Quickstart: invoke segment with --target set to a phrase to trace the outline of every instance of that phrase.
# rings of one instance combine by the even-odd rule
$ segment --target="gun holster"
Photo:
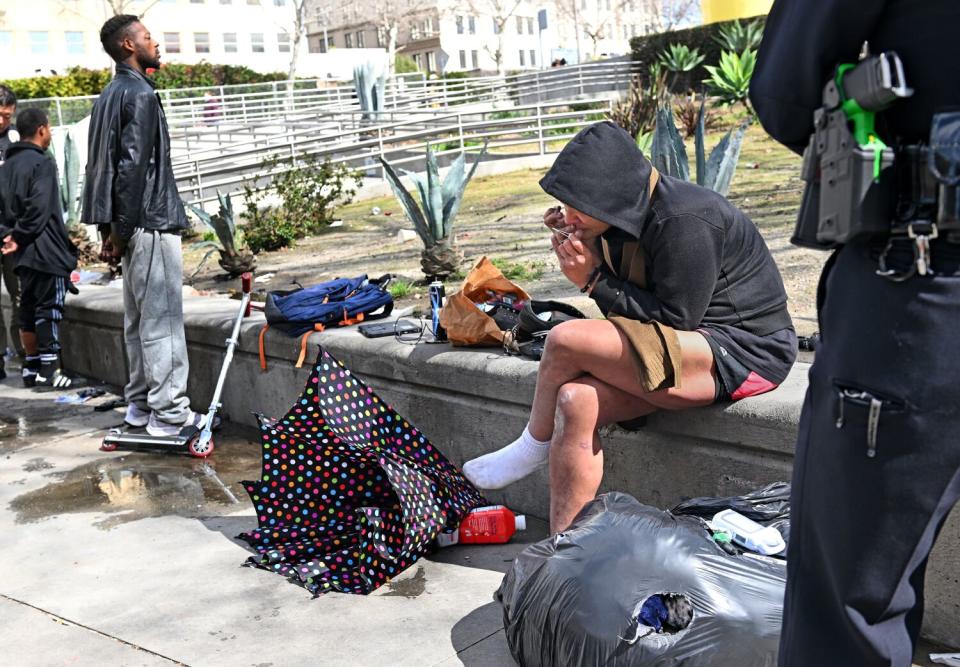
[[[815,114],[815,131],[805,151],[801,177],[806,183],[793,241],[797,245],[821,249],[831,249],[859,237],[890,233],[892,212],[896,203],[897,185],[894,169],[894,150],[888,147],[877,153],[873,149],[860,147],[849,128],[847,118],[842,109],[829,111],[822,109]]]

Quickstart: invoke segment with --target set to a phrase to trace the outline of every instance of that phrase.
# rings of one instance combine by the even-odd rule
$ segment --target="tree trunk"
[[[396,57],[398,34],[398,27],[396,23],[394,23],[387,26],[388,43],[387,48],[387,57],[388,61],[387,66],[388,77],[393,77],[395,73]]]

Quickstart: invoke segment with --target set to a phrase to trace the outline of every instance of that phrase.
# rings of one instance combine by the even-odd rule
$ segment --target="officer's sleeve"
[[[864,42],[874,30],[887,3],[883,0],[776,0],[768,16],[750,89],[750,99],[765,130],[774,138],[796,152],[801,154],[813,130],[813,112],[821,106],[822,89],[839,63],[856,61]]]
[[[124,123],[121,132],[117,171],[114,189],[113,211],[118,234],[123,239],[128,239],[139,224],[143,205],[143,196],[145,181],[159,126],[159,103],[154,92],[140,92],[125,101],[122,113]]]

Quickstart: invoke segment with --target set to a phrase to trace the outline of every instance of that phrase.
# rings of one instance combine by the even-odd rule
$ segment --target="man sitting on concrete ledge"
[[[531,415],[523,434],[508,446],[464,464],[465,475],[480,489],[501,489],[550,462],[551,531],[562,531],[596,493],[604,470],[598,427],[633,420],[660,409],[677,410],[736,400],[770,391],[785,379],[796,357],[796,337],[786,306],[786,295],[777,266],[753,222],[719,194],[699,186],[658,173],[625,131],[606,121],[584,129],[565,147],[539,185],[566,206],[564,212],[551,208],[544,216],[562,272],[572,284],[593,298],[608,319],[565,322],[550,331],[540,367]]]

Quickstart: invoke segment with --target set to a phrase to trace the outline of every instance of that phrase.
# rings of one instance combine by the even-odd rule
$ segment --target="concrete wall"
[[[602,490],[622,490],[654,506],[667,508],[687,497],[741,493],[771,481],[790,479],[796,428],[806,381],[807,366],[799,363],[783,386],[769,394],[732,405],[651,416],[647,428],[631,433],[616,429],[605,440],[606,473]],[[504,355],[497,349],[454,349],[447,345],[403,345],[390,338],[365,339],[352,328],[313,334],[306,359],[315,359],[320,343],[416,425],[456,464],[514,439],[525,424],[535,385],[537,363]],[[260,371],[256,343],[264,321],[259,313],[243,324],[241,339],[223,398],[223,415],[232,421],[252,423],[252,411],[280,417],[298,396],[309,373],[309,363],[299,370],[292,367],[299,350],[298,341],[273,330],[265,338],[268,370]],[[120,290],[83,286],[80,296],[70,296],[63,336],[66,363],[71,370],[121,385],[126,379],[121,339]],[[206,407],[218,375],[223,349],[238,302],[215,298],[190,298],[185,305],[191,372],[190,392],[195,408]],[[960,647],[960,523],[955,512],[943,531],[928,571],[925,634],[931,639]],[[536,517],[547,517],[547,477],[543,471],[489,498]]]

